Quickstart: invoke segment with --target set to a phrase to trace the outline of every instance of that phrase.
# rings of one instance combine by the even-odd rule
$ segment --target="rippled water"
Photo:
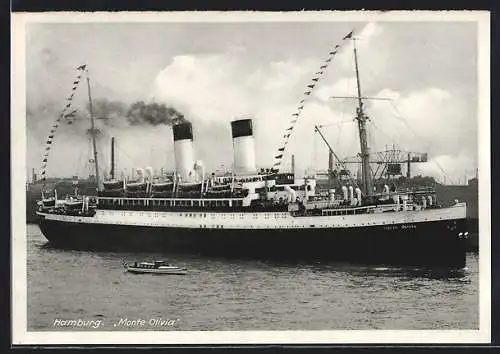
[[[92,330],[98,326],[98,330],[329,330],[356,329],[478,329],[478,260],[476,255],[468,254],[466,270],[452,274],[393,267],[371,267],[342,264],[282,264],[254,261],[241,261],[200,258],[167,254],[97,253],[56,249],[47,246],[45,239],[36,225],[28,225],[28,330]],[[121,261],[147,259],[165,259],[176,265],[189,267],[188,275],[136,275],[124,272]],[[63,322],[71,319],[78,323]]]

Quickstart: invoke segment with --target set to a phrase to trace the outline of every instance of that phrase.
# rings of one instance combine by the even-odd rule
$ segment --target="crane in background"
[[[415,152],[410,152],[404,151],[393,145],[390,149],[387,145],[385,150],[372,153],[369,161],[371,177],[376,183],[380,181],[403,176],[403,166],[406,166],[406,178],[411,179],[411,163],[423,163],[428,162],[427,153]],[[342,158],[338,157],[320,129],[329,125],[316,125],[315,130],[325,143],[329,151],[328,171],[322,171],[318,171],[317,176],[328,176],[328,185],[333,185],[336,178],[340,180],[358,178],[358,176],[354,177],[351,171],[353,165],[358,166],[363,163],[360,154],[355,156]]]

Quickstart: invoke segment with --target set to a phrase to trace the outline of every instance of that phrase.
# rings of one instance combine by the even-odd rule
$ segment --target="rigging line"
[[[389,101],[396,113],[395,117],[399,120],[403,122],[416,138],[421,139],[421,138],[413,129],[409,124],[407,121],[400,112],[397,107],[392,100]]]
[[[317,163],[318,145],[318,137],[316,132],[313,137],[313,147],[312,156],[311,163],[312,161],[312,166],[310,166],[311,170],[314,171],[317,167]]]
[[[410,131],[414,134],[417,139],[422,140],[423,140],[412,128],[400,112],[397,107],[392,100],[390,102],[392,107],[393,107],[397,114],[396,117],[403,121]],[[452,180],[441,165],[439,163],[436,158],[433,160],[437,166],[441,171],[448,179]]]
[[[380,132],[391,140],[395,141],[394,140],[394,136],[392,136],[384,131],[384,130],[378,127],[373,120],[369,122],[371,123],[371,125]]]
[[[117,151],[120,153],[115,155],[117,156],[115,157],[121,156],[127,158],[130,163],[134,165],[138,165],[137,161],[128,154],[126,152],[124,149],[116,148],[116,144],[115,146],[115,152]],[[105,131],[101,131],[101,134],[107,138],[109,139],[111,136],[107,133]],[[122,172],[126,169],[122,168],[121,168]],[[102,161],[106,161],[105,159]]]
[[[80,152],[79,156],[77,160],[78,161],[76,169],[76,175],[79,176],[80,176],[80,168],[82,164],[83,158],[83,150],[80,150]],[[87,164],[84,164],[84,168],[85,166]]]
[[[335,148],[338,150],[339,146],[340,146],[340,142],[342,135],[342,130],[343,126],[341,122],[345,115],[346,111],[346,104],[343,104],[342,106],[341,121],[339,122],[338,123],[339,130]],[[349,86],[350,84],[349,80],[347,80],[345,84],[345,86]],[[349,120],[349,122],[352,122],[352,120]],[[347,89],[344,91],[348,92]]]
[[[126,153],[124,149],[119,148],[117,149],[115,144],[115,153],[117,150],[120,154],[121,155],[128,159],[128,161],[135,165],[137,164],[136,159],[132,158],[129,154]],[[111,136],[107,133],[103,131],[101,133],[107,138],[111,138]],[[118,157],[118,154],[117,155]]]
[[[282,145],[279,149],[286,149],[289,139],[296,125],[305,103],[308,101],[313,90],[317,85],[319,80],[323,77],[326,70],[336,54],[342,47],[345,41],[352,38],[354,31],[354,29],[345,36],[342,39],[329,53],[328,59],[323,61],[323,63],[320,67],[320,71],[315,74],[313,78],[314,83],[306,86],[310,89],[303,93],[303,98],[300,102],[302,105],[300,109],[298,108],[296,113],[292,115],[297,117],[292,121],[290,126],[286,131]],[[280,153],[275,156],[273,167],[273,170],[279,172],[283,158],[284,154]],[[279,153],[284,151],[278,150]]]

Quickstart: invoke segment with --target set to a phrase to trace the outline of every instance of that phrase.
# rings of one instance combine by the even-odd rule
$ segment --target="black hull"
[[[68,223],[43,219],[39,220],[41,230],[50,243],[56,246],[92,250],[135,251],[158,251],[181,252],[220,257],[251,258],[281,260],[321,260],[370,264],[383,264],[461,268],[465,267],[466,239],[457,235],[465,229],[465,223],[458,224],[456,229],[449,230],[449,222],[443,221],[421,223],[414,229],[386,231],[383,226],[377,226],[342,229],[280,229],[264,230],[249,229],[243,230],[213,229],[159,228],[158,227],[76,223]]]

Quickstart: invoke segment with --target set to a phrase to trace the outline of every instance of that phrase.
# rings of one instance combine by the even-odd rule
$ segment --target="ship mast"
[[[354,49],[354,56],[356,76],[358,101],[358,106],[356,110],[356,119],[358,122],[358,127],[360,139],[361,152],[360,154],[362,165],[362,182],[365,195],[369,197],[373,195],[373,182],[371,177],[370,164],[369,165],[370,157],[370,149],[367,140],[367,133],[366,122],[369,118],[364,114],[363,105],[363,98],[361,91],[357,56],[356,39],[353,39]]]
[[[91,135],[93,150],[95,169],[96,182],[97,186],[97,191],[101,190],[100,189],[100,180],[99,175],[98,158],[97,149],[95,135],[96,137],[96,132],[94,124],[93,109],[92,104],[90,84],[90,80],[88,72],[86,69],[87,79],[88,96],[89,102],[89,109],[91,124]]]
[[[111,170],[110,172],[111,176],[111,180],[114,180],[115,178],[115,156],[114,152],[115,146],[115,139],[113,136],[111,139]]]

